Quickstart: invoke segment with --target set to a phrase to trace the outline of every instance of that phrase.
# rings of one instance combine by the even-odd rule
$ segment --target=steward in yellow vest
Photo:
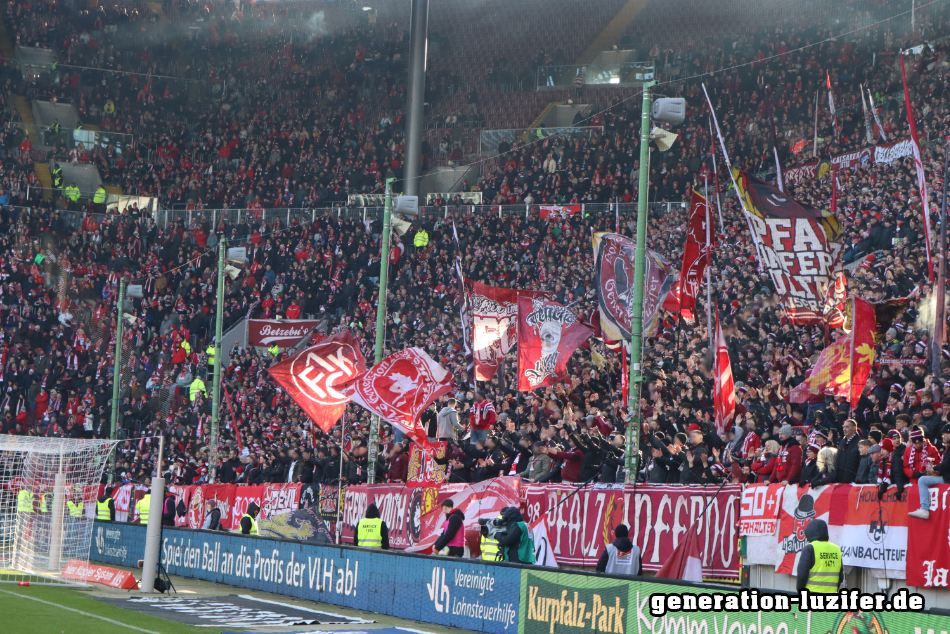
[[[82,499],[77,500],[79,501],[69,500],[67,502],[67,508],[69,517],[77,519],[81,518],[83,514],[84,508],[84,503]]]
[[[103,186],[100,185],[95,192],[93,198],[93,203],[99,205],[105,203],[107,195],[106,191]]]
[[[842,555],[840,548],[829,542],[828,527],[824,520],[814,519],[805,527],[805,536],[809,544],[802,550],[797,570],[797,589],[818,593],[836,593],[843,580]]]
[[[34,496],[31,490],[21,488],[17,495],[17,513],[34,513]]]
[[[144,525],[148,523],[151,497],[150,493],[146,493],[136,504],[135,507],[139,515],[139,523]]]
[[[190,401],[194,401],[199,393],[203,393],[207,397],[207,392],[205,384],[201,379],[196,377],[190,385],[189,390],[189,397]]]
[[[380,514],[378,508],[375,504],[370,504],[366,512],[365,518],[361,520],[358,524],[354,541],[354,545],[366,548],[389,550],[389,541],[388,528],[385,522],[380,518]]]
[[[96,505],[96,518],[100,521],[114,521],[115,517],[115,504],[112,495],[112,488],[107,488],[104,493],[104,495],[98,497]]]
[[[248,506],[246,514],[241,519],[239,526],[236,530],[245,535],[258,536],[259,532],[256,518],[259,513],[260,509],[257,504],[252,502]]]
[[[422,227],[417,232],[414,237],[413,243],[416,248],[423,248],[427,246],[429,241],[429,237],[427,232]]]

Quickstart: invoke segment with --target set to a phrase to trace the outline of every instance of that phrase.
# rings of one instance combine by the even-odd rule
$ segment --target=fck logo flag
[[[343,331],[332,336],[290,358],[269,368],[268,372],[290,395],[296,404],[301,407],[320,429],[326,432],[338,421],[350,399],[342,389],[366,369],[366,362],[357,341],[349,331]]]
[[[554,302],[526,297],[520,297],[518,303],[518,317],[519,365],[518,369],[519,391],[529,391],[555,383],[558,377],[565,373],[567,361],[578,347],[593,334],[594,329],[584,323],[569,309]]]
[[[429,445],[426,432],[419,421],[419,417],[434,400],[453,389],[453,376],[420,348],[408,348],[387,357],[357,378],[347,389],[347,394],[353,401],[396,427],[424,447]]]

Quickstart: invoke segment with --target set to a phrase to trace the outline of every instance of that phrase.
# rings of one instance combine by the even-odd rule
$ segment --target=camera
[[[497,536],[507,530],[507,523],[504,519],[499,517],[500,518],[486,519],[479,519],[478,522],[481,528],[481,532],[488,538],[497,540]]]

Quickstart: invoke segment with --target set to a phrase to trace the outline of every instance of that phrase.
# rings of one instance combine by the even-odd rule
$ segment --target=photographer
[[[493,522],[503,525],[504,529],[492,536],[497,540],[498,546],[504,556],[504,560],[514,563],[535,564],[535,552],[534,545],[530,530],[519,510],[513,507],[505,507],[501,513],[501,517]]]

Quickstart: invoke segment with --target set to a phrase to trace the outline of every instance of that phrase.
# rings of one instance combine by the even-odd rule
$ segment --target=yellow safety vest
[[[480,539],[481,559],[492,561],[498,561],[502,560],[499,550],[499,545],[497,540],[481,535]]]
[[[414,246],[418,248],[427,246],[429,240],[427,232],[424,230],[420,230],[415,234],[414,241]]]
[[[78,187],[74,186],[68,186],[64,191],[66,197],[70,200],[74,202],[78,201],[80,197],[80,191]]]
[[[268,348],[268,352],[272,354],[272,355],[276,357],[279,354],[280,350],[279,346],[275,344],[272,347]]]
[[[258,526],[256,520],[250,514],[246,514],[241,518],[249,518],[251,522],[251,529],[249,534],[253,536],[259,535]],[[235,532],[241,533],[241,526],[239,522],[235,530]]]
[[[206,349],[207,361],[207,365],[213,365],[215,362],[215,345],[211,345]]]
[[[17,513],[34,513],[34,497],[32,492],[26,489],[21,489],[17,495]]]
[[[67,507],[69,516],[74,518],[78,518],[82,517],[83,512],[84,508],[84,502],[80,501],[78,504],[73,502],[72,500],[67,500]]]
[[[182,341],[181,344],[182,348],[189,354],[191,353],[191,348],[190,344],[186,341]]]
[[[103,502],[97,501],[97,519],[101,521],[111,521],[111,513],[109,507],[109,501],[113,498],[108,498]]]
[[[365,518],[359,521],[357,529],[358,544],[360,547],[382,549],[382,528],[383,522],[381,518]]]
[[[142,524],[147,524],[149,517],[150,498],[150,494],[147,494],[136,503],[136,508],[139,514],[140,522]]]
[[[94,194],[93,201],[96,204],[100,204],[105,202],[106,198],[106,191],[103,187],[99,187]]]
[[[196,399],[198,392],[206,392],[206,388],[204,383],[201,379],[197,378],[190,385],[189,393],[190,401],[194,401]]]
[[[808,582],[805,588],[811,592],[822,593],[836,593],[838,589],[838,583],[842,565],[842,554],[839,547],[829,542],[823,541],[816,541],[811,543],[814,549],[815,563],[809,571]]]
[[[40,513],[48,513],[49,511],[47,502],[49,494],[47,493],[43,493],[40,498]]]

